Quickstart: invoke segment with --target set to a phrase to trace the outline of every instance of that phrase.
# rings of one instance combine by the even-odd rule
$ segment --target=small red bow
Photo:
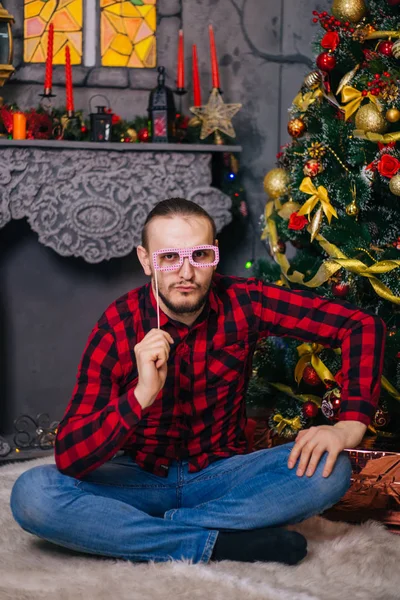
[[[383,142],[378,142],[378,147],[380,151],[387,150],[393,148],[395,148],[396,142],[394,141],[387,144],[381,143]]]

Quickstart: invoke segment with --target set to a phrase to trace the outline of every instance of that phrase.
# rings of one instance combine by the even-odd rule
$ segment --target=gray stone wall
[[[174,86],[178,28],[184,26],[187,82],[190,82],[192,42],[198,45],[203,100],[205,100],[211,84],[208,37],[208,23],[214,24],[220,67],[221,82],[226,102],[242,102],[243,108],[233,120],[238,142],[243,146],[241,164],[253,228],[241,233],[241,239],[221,234],[221,271],[232,275],[249,275],[243,265],[251,256],[254,239],[257,256],[265,256],[265,249],[258,239],[258,221],[264,207],[263,176],[273,165],[280,146],[288,141],[286,130],[287,110],[305,75],[312,67],[311,39],[317,31],[311,22],[313,9],[328,10],[331,3],[323,0],[316,5],[305,0],[158,0],[158,62],[167,68],[169,86]],[[78,361],[91,328],[104,309],[115,297],[146,282],[135,254],[100,265],[85,265],[82,260],[61,258],[39,244],[24,222],[14,222],[3,230],[1,239],[0,278],[0,327],[1,341],[0,380],[1,384],[0,433],[11,432],[13,418],[26,411],[31,414],[47,411],[52,419],[60,419],[73,387]],[[96,93],[105,93],[114,111],[125,118],[145,114],[149,91],[156,83],[156,70],[74,67],[75,106],[89,112],[89,99]],[[22,40],[23,0],[3,0],[3,4],[15,17],[15,76],[0,92],[6,101],[17,101],[22,108],[36,107],[43,87],[44,65],[23,65]],[[65,105],[64,68],[58,65],[54,72],[55,104]],[[192,99],[190,92],[184,100],[185,113]]]

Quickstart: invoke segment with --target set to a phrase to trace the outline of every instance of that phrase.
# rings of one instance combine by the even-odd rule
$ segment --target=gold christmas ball
[[[379,110],[373,103],[370,103],[360,107],[356,114],[355,121],[356,128],[361,130],[366,131],[377,133],[382,133],[386,130],[387,124],[384,116]]]
[[[346,207],[346,213],[348,216],[355,217],[359,214],[359,209],[354,200],[348,205]]]
[[[400,174],[397,174],[391,178],[389,185],[389,188],[392,193],[397,196],[400,196]]]
[[[304,84],[307,88],[311,89],[315,89],[322,81],[322,77],[320,72],[316,70],[315,70],[306,75],[304,79]]]
[[[136,130],[134,128],[130,128],[127,130],[127,134],[131,141],[132,142],[136,142],[138,137],[137,134]]]
[[[398,109],[394,108],[389,108],[391,109],[388,109],[385,116],[386,116],[387,121],[388,121],[391,123],[395,123],[400,120],[400,112]]]
[[[287,129],[290,136],[294,138],[298,138],[302,136],[305,132],[306,130],[306,126],[303,120],[299,118],[295,118],[295,119],[290,120],[287,126]]]
[[[392,47],[392,54],[396,59],[400,59],[400,39],[399,39],[395,41]]]
[[[332,7],[332,14],[337,18],[345,21],[349,21],[355,23],[359,22],[367,13],[367,9],[364,0],[334,0]]]
[[[289,177],[288,173],[282,168],[275,168],[268,172],[264,179],[264,189],[268,196],[272,198],[278,198],[283,195],[287,193],[288,189]]]

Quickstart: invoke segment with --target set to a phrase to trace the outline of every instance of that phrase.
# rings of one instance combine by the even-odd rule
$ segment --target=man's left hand
[[[338,456],[345,448],[354,447],[359,444],[362,439],[367,427],[363,423],[356,421],[341,421],[333,426],[325,425],[314,427],[300,431],[296,438],[294,446],[288,460],[288,467],[293,468],[300,456],[296,474],[301,477],[305,472],[307,476],[312,476],[324,452],[327,451],[328,455],[323,473],[323,477],[328,477],[332,471],[335,463]]]

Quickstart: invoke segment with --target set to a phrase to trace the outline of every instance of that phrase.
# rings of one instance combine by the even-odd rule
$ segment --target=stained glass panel
[[[82,22],[83,0],[24,0],[24,61],[32,63],[45,62],[47,53],[48,28],[51,21],[54,25],[54,37],[53,64],[65,64],[65,44],[69,44],[71,55],[71,64],[82,64]]]
[[[154,68],[156,64],[156,0],[100,0],[101,14],[101,60],[103,66],[121,66],[135,68]]]

